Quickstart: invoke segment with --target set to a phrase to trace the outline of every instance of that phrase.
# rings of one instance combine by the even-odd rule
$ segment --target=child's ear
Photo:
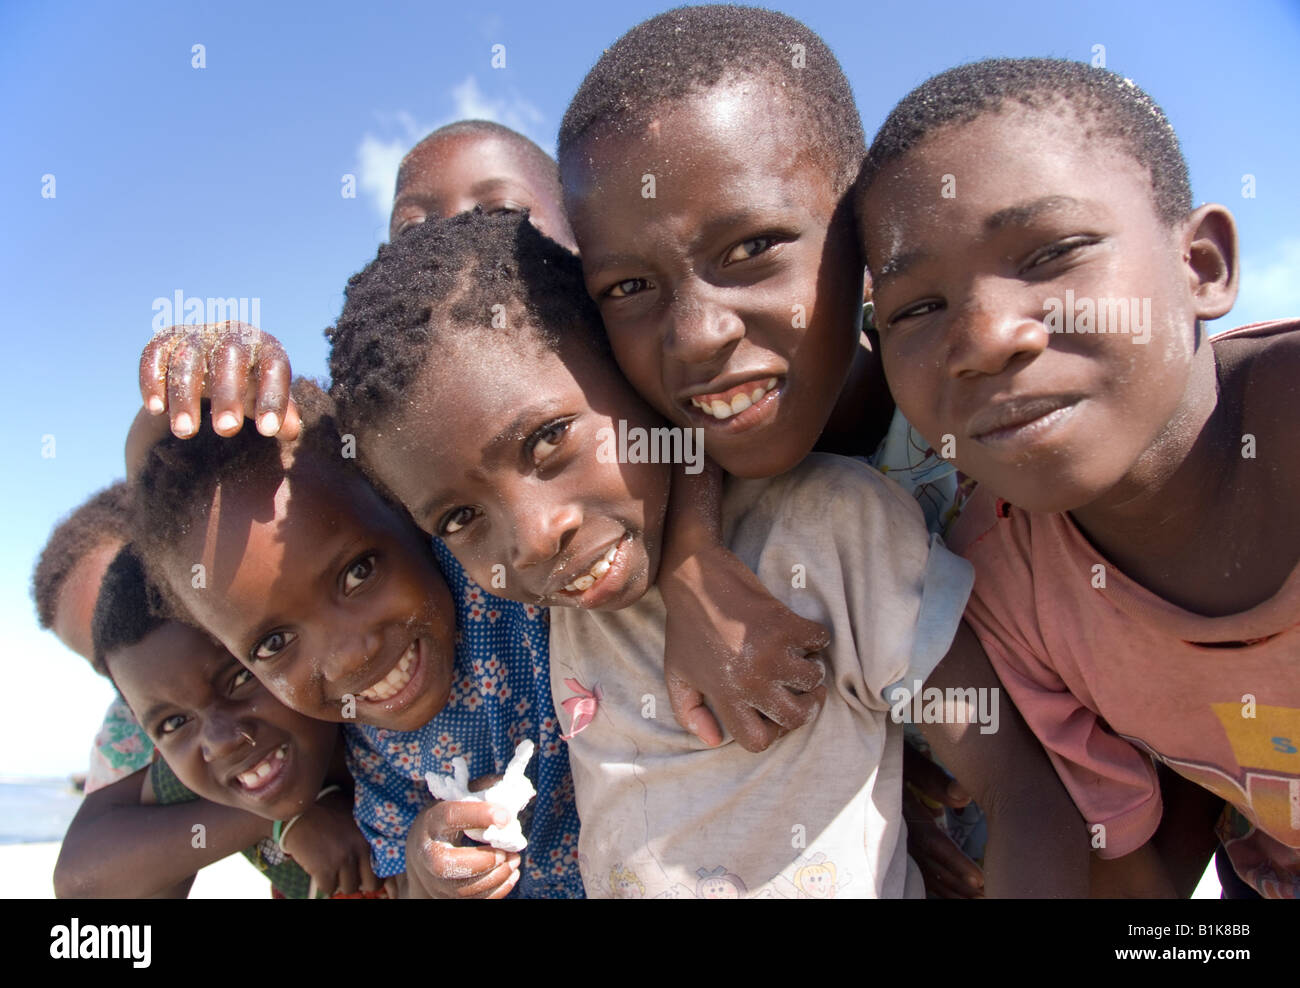
[[[1231,309],[1237,296],[1239,278],[1238,243],[1234,218],[1226,207],[1216,204],[1207,204],[1189,214],[1184,229],[1183,254],[1198,319],[1207,320],[1221,317]]]

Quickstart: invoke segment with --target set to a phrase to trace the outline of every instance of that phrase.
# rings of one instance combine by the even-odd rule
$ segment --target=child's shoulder
[[[1246,325],[1214,336],[1211,340],[1221,379],[1225,384],[1238,386],[1250,398],[1250,404],[1256,404],[1262,399],[1269,401],[1282,401],[1293,396],[1300,377],[1300,319],[1284,319]]]
[[[1285,450],[1287,455],[1272,458],[1272,466],[1283,471],[1290,465],[1290,480],[1300,484],[1300,467],[1290,453],[1300,415],[1300,318],[1252,324],[1232,330],[1212,338],[1222,398],[1239,418],[1241,435],[1254,437],[1254,456],[1266,458],[1272,451]]]
[[[733,518],[757,511],[775,518],[791,518],[802,528],[872,525],[873,521],[917,527],[920,536],[925,537],[925,524],[919,506],[904,490],[862,459],[827,453],[811,453],[793,469],[775,477],[748,480],[729,478],[723,514]]]
[[[931,557],[931,539],[920,505],[899,486],[860,459],[815,452],[788,473],[772,478],[730,481],[723,504],[723,538],[732,551],[763,578],[759,558],[764,566],[818,560],[863,579],[878,579],[901,586],[908,583],[909,575],[923,574]]]

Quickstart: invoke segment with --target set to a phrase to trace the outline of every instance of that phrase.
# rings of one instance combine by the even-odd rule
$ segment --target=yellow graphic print
[[[1257,827],[1289,847],[1300,847],[1300,709],[1261,705],[1253,709],[1254,716],[1243,716],[1245,709],[1240,702],[1211,704],[1212,709],[1222,726],[1237,762],[1238,770],[1234,778],[1218,767],[1162,756],[1163,760],[1181,774],[1239,807]]]

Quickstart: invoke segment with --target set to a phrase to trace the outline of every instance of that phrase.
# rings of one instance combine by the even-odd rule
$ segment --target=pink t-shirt
[[[1300,565],[1272,598],[1245,612],[1209,618],[1176,607],[1126,577],[1097,552],[1066,514],[1029,514],[977,488],[951,536],[951,546],[973,563],[977,577],[966,615],[1021,713],[1042,742],[1090,828],[1102,858],[1118,858],[1141,847],[1161,822],[1161,797],[1152,756],[1231,803],[1247,821],[1221,834],[1238,873],[1265,897],[1300,897]]]

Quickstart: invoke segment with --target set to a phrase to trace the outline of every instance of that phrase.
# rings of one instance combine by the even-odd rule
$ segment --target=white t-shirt
[[[950,647],[971,588],[971,568],[928,535],[919,507],[903,490],[860,461],[817,453],[783,476],[759,480],[729,479],[723,503],[723,540],[791,610],[830,629],[826,704],[814,721],[754,755],[729,738],[711,750],[675,723],[662,677],[665,609],[656,588],[621,612],[552,609],[551,676],[557,712],[570,735],[575,712],[596,714],[569,743],[581,830],[579,848],[584,885],[590,897],[922,897],[921,875],[908,858],[901,807],[903,728],[891,719],[887,692],[895,683],[925,680]]]

